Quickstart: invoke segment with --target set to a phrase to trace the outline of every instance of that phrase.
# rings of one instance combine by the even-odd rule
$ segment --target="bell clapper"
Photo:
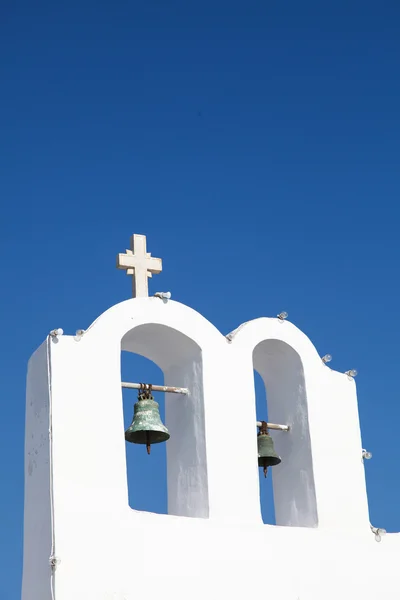
[[[150,437],[149,432],[146,432],[146,444],[147,454],[150,455],[151,450]]]

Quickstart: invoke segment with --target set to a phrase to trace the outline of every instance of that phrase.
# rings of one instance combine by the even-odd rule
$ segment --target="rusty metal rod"
[[[122,382],[121,385],[123,388],[136,389],[138,390],[143,389],[151,389],[151,391],[159,392],[174,393],[188,395],[190,391],[186,388],[155,385],[136,383]]]
[[[290,430],[290,426],[286,425],[285,425],[270,423],[266,422],[268,423],[266,425],[268,429],[278,430],[282,431],[286,431],[286,432]],[[262,422],[261,421],[257,421],[256,425],[258,426],[256,427],[260,427],[262,426]]]

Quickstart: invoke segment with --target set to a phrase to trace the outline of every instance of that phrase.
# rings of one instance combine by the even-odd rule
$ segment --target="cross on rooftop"
[[[118,254],[117,259],[117,269],[126,270],[127,275],[132,275],[133,286],[132,293],[133,297],[148,297],[148,279],[153,273],[158,274],[162,271],[162,259],[151,257],[151,253],[146,252],[146,236],[135,234],[130,238],[130,249],[127,249],[125,254]]]

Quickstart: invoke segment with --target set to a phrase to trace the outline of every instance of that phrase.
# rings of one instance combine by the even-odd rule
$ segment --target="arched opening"
[[[190,395],[166,393],[164,405],[159,393],[154,398],[160,405],[160,414],[171,436],[167,442],[155,445],[151,451],[165,465],[165,451],[167,467],[165,476],[161,465],[156,472],[161,480],[167,481],[167,510],[163,510],[166,501],[153,499],[153,505],[158,508],[155,512],[166,512],[172,515],[207,518],[209,513],[203,390],[203,373],[201,349],[193,340],[175,329],[159,324],[152,323],[135,327],[125,335],[120,343],[122,351],[137,354],[155,363],[148,374],[150,380],[146,381],[142,371],[135,373],[135,382],[133,371],[129,373],[128,380],[135,383],[148,383],[187,388]],[[143,468],[147,468],[146,456],[138,458],[137,466],[130,465],[129,494],[136,509],[138,494],[138,482],[131,477],[143,462]],[[149,507],[148,496],[155,486],[147,483],[142,500]]]
[[[300,356],[291,346],[279,340],[270,339],[259,343],[255,348],[253,354],[253,366],[265,384],[268,407],[268,420],[274,423],[290,425],[290,432],[273,432],[273,438],[276,451],[282,459],[282,464],[271,468],[276,525],[315,527],[318,523],[308,418],[307,400],[303,368]]]
[[[152,444],[150,456],[147,453],[145,445],[126,443],[126,454],[129,500],[129,506],[136,510],[167,514],[168,510],[167,491],[166,443]],[[121,356],[121,371],[122,381],[133,382],[146,382],[163,385],[164,377],[160,368],[153,362],[139,355],[124,351]],[[123,389],[124,430],[130,426],[133,416],[133,406],[137,401],[138,391],[133,389]],[[154,398],[159,405],[161,420],[165,424],[165,398],[163,393],[154,393]]]
[[[268,469],[267,477],[264,477],[263,469],[259,469],[260,498],[262,518],[264,523],[276,525],[273,493],[272,474],[273,467]],[[256,409],[257,419],[268,421],[268,412],[267,407],[268,405],[265,386],[262,378],[258,372],[254,370],[254,379],[256,403]],[[269,432],[272,438],[274,439],[274,432]],[[258,432],[258,428],[255,432]]]

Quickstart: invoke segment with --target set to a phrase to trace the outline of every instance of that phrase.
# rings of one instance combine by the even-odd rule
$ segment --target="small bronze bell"
[[[269,466],[274,466],[280,463],[281,459],[276,453],[274,449],[273,441],[268,433],[267,424],[265,421],[261,421],[261,428],[260,426],[257,439],[258,451],[258,466],[263,468],[264,476],[265,478],[267,474],[267,470]]]
[[[138,399],[134,406],[134,416],[131,424],[125,432],[125,440],[131,443],[142,444],[146,444],[148,454],[150,454],[150,445],[167,441],[170,437],[168,430],[161,421],[159,410],[159,404],[156,402],[151,394],[151,387],[147,389],[139,390]]]

